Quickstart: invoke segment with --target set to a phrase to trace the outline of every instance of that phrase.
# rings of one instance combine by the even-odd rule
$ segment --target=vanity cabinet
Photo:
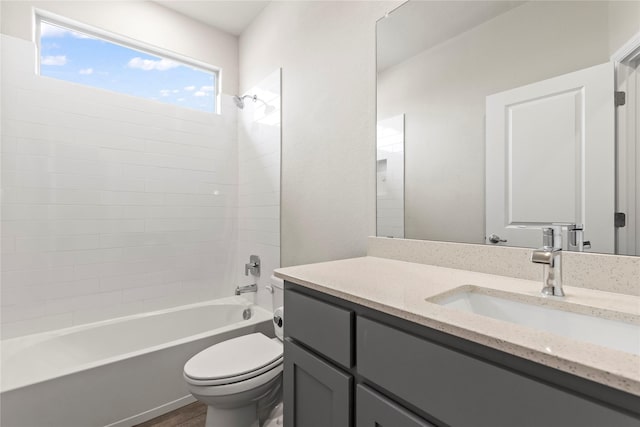
[[[284,426],[309,427],[342,427],[351,426],[353,377],[348,370],[352,365],[353,357],[353,325],[354,313],[350,310],[342,308],[296,292],[285,292],[285,323],[283,397],[287,403],[284,407]]]
[[[357,360],[358,372],[367,379],[417,407],[450,426],[506,426],[529,427],[552,426],[638,426],[640,421],[631,417],[563,390],[442,346],[380,323],[359,317],[357,323]]]
[[[287,282],[285,286],[285,348],[284,397],[285,427],[430,427],[439,426],[462,427],[640,427],[640,398],[572,375],[331,296]]]

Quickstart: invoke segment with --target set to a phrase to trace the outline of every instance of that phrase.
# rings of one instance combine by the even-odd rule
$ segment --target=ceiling
[[[380,72],[413,56],[483,23],[524,3],[523,1],[505,0],[483,1],[474,0],[470,1],[409,1],[393,11],[385,18],[379,21],[377,25],[377,68]]]
[[[230,0],[215,1],[211,0],[155,0],[156,3],[173,10],[186,16],[199,21],[228,33],[238,36],[246,29],[253,20],[267,5],[270,1],[250,1],[238,0],[234,1]]]

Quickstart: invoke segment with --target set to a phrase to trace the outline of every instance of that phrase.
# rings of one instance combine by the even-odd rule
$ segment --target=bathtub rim
[[[249,326],[271,320],[271,312],[264,308],[242,297],[236,296],[231,296],[157,310],[129,315],[48,331],[0,340],[0,355],[4,354],[6,344],[13,345],[18,348],[12,349],[17,352],[46,340],[108,325],[180,311],[209,306],[224,305],[234,305],[252,309],[252,317],[247,320],[242,320],[209,330],[138,350],[100,359],[96,361],[80,364],[59,371],[52,375],[27,381],[18,381],[5,387],[4,384],[0,383],[0,395],[4,393],[9,392],[84,371],[162,350],[230,331],[239,327]],[[0,371],[5,369],[4,363],[0,362]]]

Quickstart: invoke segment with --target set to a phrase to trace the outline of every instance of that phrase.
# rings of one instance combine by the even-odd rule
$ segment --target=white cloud
[[[41,64],[43,65],[62,66],[66,64],[67,63],[67,59],[65,55],[60,55],[56,56],[46,56],[41,59]]]
[[[209,92],[213,92],[215,88],[213,87],[215,86],[203,86],[199,89],[202,91]]]
[[[79,70],[79,74],[84,75],[89,75],[93,74],[94,71],[93,68],[87,68],[85,69],[81,69]]]
[[[175,89],[171,91],[174,93],[179,93],[179,90],[177,89]]]
[[[185,89],[183,90],[188,91],[192,91],[196,89],[196,87],[194,86],[188,86],[183,88]]]
[[[180,64],[170,60],[164,58],[157,60],[143,59],[139,57],[136,57],[131,59],[128,63],[128,67],[132,68],[141,69],[146,71],[153,70],[163,71],[174,68],[180,66]]]
[[[166,97],[168,96],[173,92],[169,89],[164,89],[160,90],[161,97]]]
[[[194,93],[194,96],[199,97],[205,96],[207,95],[206,92],[202,91],[198,91]]]

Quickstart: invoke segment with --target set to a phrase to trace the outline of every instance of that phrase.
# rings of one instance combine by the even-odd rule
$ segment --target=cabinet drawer
[[[434,427],[433,425],[420,418],[365,386],[358,385],[356,393],[356,427]]]
[[[374,383],[448,425],[455,427],[471,426],[476,427],[546,427],[595,426],[639,427],[640,420],[607,407],[510,371],[449,349],[415,336],[358,316],[357,323],[357,345],[356,349],[358,372]]]
[[[350,368],[353,363],[352,351],[353,343],[353,312],[349,311],[295,292],[287,290],[284,297],[285,310],[284,334],[310,347],[321,354],[345,367]]]

